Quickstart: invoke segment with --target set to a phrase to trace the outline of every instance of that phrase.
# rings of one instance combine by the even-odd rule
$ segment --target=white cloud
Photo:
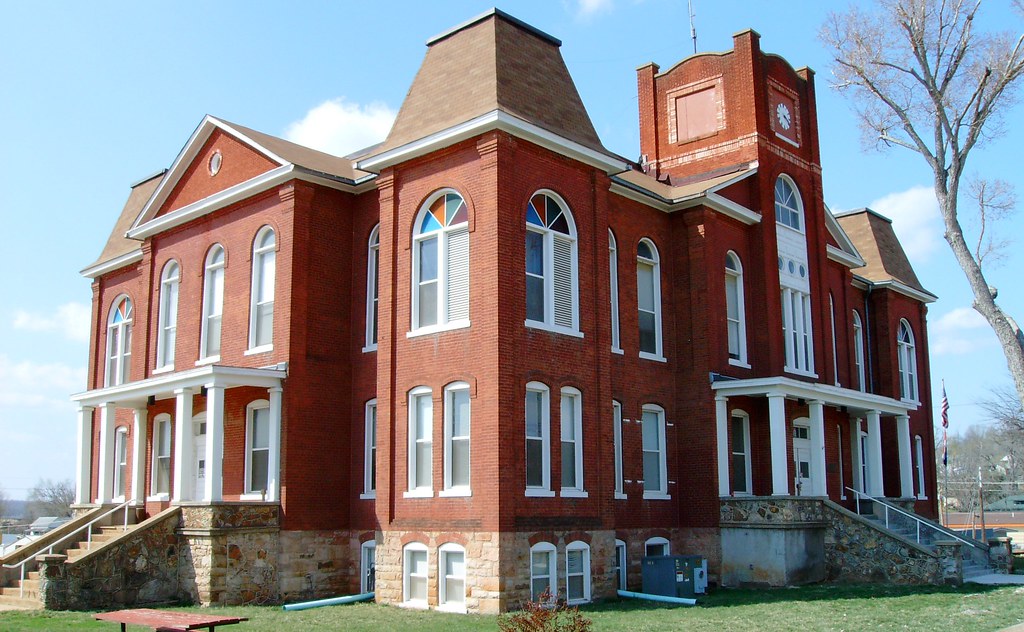
[[[351,103],[342,97],[326,101],[310,109],[302,119],[289,125],[285,132],[285,138],[296,143],[335,155],[342,156],[383,141],[386,137],[396,116],[396,112],[383,103],[376,102],[363,106],[356,103]]]
[[[609,13],[613,7],[613,0],[575,0],[575,13],[577,18],[586,19],[605,13]]]
[[[74,405],[68,400],[70,394],[86,390],[86,371],[84,367],[73,367],[60,363],[41,364],[29,361],[17,362],[0,353],[0,408],[9,410],[14,408],[68,411],[74,410]]]
[[[15,312],[13,327],[19,330],[35,332],[59,332],[67,339],[77,342],[89,342],[89,329],[91,320],[90,307],[85,304],[73,302],[59,306],[56,310],[46,315],[19,310]]]
[[[890,194],[872,202],[869,207],[892,219],[894,228],[912,264],[919,264],[927,262],[935,251],[941,248],[943,241],[943,229],[937,201],[933,189],[926,186],[916,186],[904,191]]]
[[[944,314],[929,324],[931,352],[937,355],[964,355],[990,346],[994,341],[993,336],[984,334],[989,332],[987,321],[973,309],[968,307],[959,307]]]

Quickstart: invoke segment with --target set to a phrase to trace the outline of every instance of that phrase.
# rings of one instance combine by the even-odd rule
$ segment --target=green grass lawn
[[[994,631],[1024,621],[1024,586],[990,587],[972,585],[960,588],[821,585],[801,588],[766,590],[720,590],[700,600],[697,608],[671,607],[636,601],[614,601],[580,609],[593,620],[595,630],[639,632],[669,630],[728,632],[738,631],[879,630]],[[251,619],[239,626],[223,627],[225,631],[250,632],[292,630],[323,630],[383,632],[393,630],[415,630],[421,632],[497,631],[496,617],[447,614],[362,603],[284,613],[279,607],[226,607],[217,611]],[[68,613],[37,611],[0,611],[0,631],[41,630],[104,630],[116,632],[117,624],[94,621],[89,613]]]

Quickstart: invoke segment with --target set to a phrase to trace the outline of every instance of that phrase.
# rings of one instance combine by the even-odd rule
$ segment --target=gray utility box
[[[707,590],[707,562],[703,557],[694,555],[671,555],[669,556],[646,556],[642,558],[642,589],[644,593],[672,597],[693,597],[699,594],[705,594]]]

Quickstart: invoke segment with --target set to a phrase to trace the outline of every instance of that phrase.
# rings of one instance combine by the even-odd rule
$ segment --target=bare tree
[[[0,519],[6,517],[6,511],[7,509],[6,504],[7,498],[5,493],[1,487],[0,490]]]
[[[999,134],[1002,117],[1014,103],[1024,75],[1024,36],[1013,37],[1004,33],[978,33],[974,26],[982,0],[878,0],[879,11],[867,13],[855,7],[845,13],[831,14],[820,35],[833,50],[836,87],[855,97],[861,122],[872,143],[883,148],[897,146],[919,153],[932,170],[936,195],[945,228],[944,235],[974,294],[973,308],[988,321],[1002,347],[1019,402],[1024,401],[1024,332],[996,301],[998,291],[987,282],[982,264],[995,262],[1000,243],[992,240],[992,223],[1012,209],[1013,195],[1005,183],[979,181],[973,188],[977,206],[974,247],[969,244],[957,210],[969,154],[984,141]],[[1015,10],[1024,16],[1024,0],[1012,0]]]
[[[992,389],[991,398],[980,402],[981,406],[998,425],[1006,432],[1017,433],[1024,437],[1024,410],[1019,399],[1015,397],[1011,389],[1004,387]]]
[[[75,499],[75,492],[71,480],[53,481],[49,479],[41,479],[37,485],[30,491],[28,499],[30,513],[34,516],[54,516],[58,517],[70,516],[71,512],[70,508]]]

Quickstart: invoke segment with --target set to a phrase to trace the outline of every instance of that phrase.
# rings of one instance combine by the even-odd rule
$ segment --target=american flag
[[[941,413],[943,432],[943,463],[944,467],[948,465],[948,445],[947,441],[948,415],[949,405],[943,379],[942,386],[943,395],[941,405]]]

